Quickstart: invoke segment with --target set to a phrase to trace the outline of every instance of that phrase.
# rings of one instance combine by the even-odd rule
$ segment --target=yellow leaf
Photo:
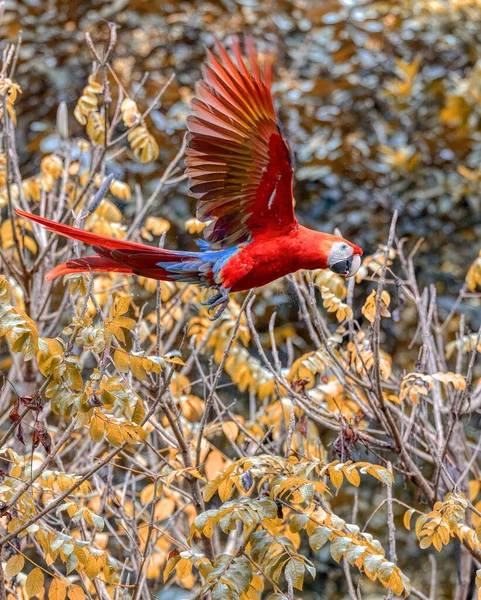
[[[5,572],[6,576],[10,579],[12,578],[22,571],[25,563],[24,557],[20,553],[11,557],[7,562],[5,568]]]
[[[193,573],[190,573],[187,577],[182,580],[182,587],[189,590],[193,588],[196,582],[196,578]]]
[[[441,122],[445,123],[450,126],[457,127],[464,125],[467,121],[473,110],[462,96],[457,96],[453,94],[448,94],[446,97],[445,106],[441,111],[439,116]]]
[[[111,445],[116,446],[121,446],[123,441],[123,437],[121,428],[118,424],[107,422],[106,429],[106,435],[108,440]]]
[[[239,432],[239,428],[236,422],[232,421],[222,422],[222,430],[227,438],[231,439],[231,440],[235,441],[237,437]]]
[[[441,551],[443,546],[442,541],[439,534],[435,533],[432,538],[432,543],[433,545],[439,553]]]
[[[196,234],[200,234],[207,225],[207,223],[205,222],[199,221],[199,220],[195,218],[190,218],[192,219],[187,220],[184,225],[186,230],[192,235]]]
[[[103,438],[105,427],[105,421],[101,418],[96,415],[94,415],[91,420],[89,430],[90,436],[94,442],[100,442]]]
[[[62,600],[66,597],[66,593],[67,589],[65,584],[59,577],[55,577],[52,581],[49,590],[48,596],[48,600]]]
[[[331,291],[329,287],[321,286],[321,293],[323,300],[323,306],[330,312],[335,312],[337,320],[340,322],[346,319],[349,320],[353,317],[352,309],[333,293]]]
[[[69,599],[72,600],[85,600],[85,594],[83,590],[79,585],[73,584],[68,587],[68,591],[67,591]]]
[[[230,477],[226,477],[220,484],[217,491],[222,502],[224,502],[228,500],[229,499],[233,489],[233,485],[234,485]]]
[[[150,162],[156,159],[159,154],[159,148],[154,138],[148,131],[145,125],[141,124],[130,132],[127,137],[135,156],[140,158],[142,163]]]
[[[146,219],[145,226],[147,230],[152,232],[156,236],[160,236],[164,233],[168,232],[170,228],[170,223],[166,220],[162,218],[150,216]]]
[[[40,169],[43,174],[51,175],[55,179],[59,177],[62,172],[63,164],[60,158],[56,156],[51,154],[43,158],[41,162]]]
[[[44,586],[44,575],[42,571],[37,567],[29,573],[26,580],[25,587],[28,597],[39,596]]]
[[[165,582],[178,563],[181,559],[179,555],[180,554],[178,550],[174,550],[172,554],[174,555],[172,557],[170,554],[164,571],[163,580]]]
[[[190,575],[192,571],[192,564],[190,560],[185,558],[181,558],[179,562],[177,563],[176,568],[176,575],[180,580],[184,579]]]
[[[87,118],[86,132],[90,139],[98,145],[103,147],[105,140],[105,121],[103,117],[96,111],[90,111]]]
[[[175,356],[171,357],[164,357],[165,362],[181,366],[185,366],[185,362],[180,358]]]
[[[481,481],[480,481],[476,479],[469,481],[469,498],[471,502],[475,501],[481,489]]]
[[[430,547],[432,543],[432,537],[428,535],[429,536],[427,536],[420,540],[420,548],[422,549],[426,549]]]
[[[427,515],[418,515],[420,516],[416,519],[416,522],[415,529],[418,540],[427,517]]]
[[[400,575],[397,568],[395,568],[389,580],[389,586],[392,591],[395,595],[401,595],[404,589],[404,585]]]
[[[131,192],[130,187],[125,183],[114,179],[110,186],[110,190],[112,194],[121,199],[127,200],[131,200]]]
[[[116,317],[112,323],[115,327],[119,327],[131,330],[135,329],[137,322],[133,319],[123,316],[119,316],[121,317]]]
[[[329,468],[328,471],[329,478],[336,489],[340,487],[342,485],[343,479],[343,475],[341,470],[337,470],[334,468]]]
[[[144,418],[145,414],[145,412],[142,401],[139,399],[136,404],[133,413],[132,418],[132,422],[136,424],[140,424]]]
[[[170,516],[174,512],[175,508],[175,501],[169,498],[165,498],[157,502],[154,513],[154,518],[157,520],[162,520]]]
[[[439,372],[432,375],[433,378],[441,382],[446,385],[452,384],[455,389],[462,390],[466,389],[466,382],[465,377],[461,374],[450,372]]]
[[[129,98],[125,98],[122,102],[120,109],[124,123],[127,127],[131,127],[134,124],[141,119],[141,114],[139,110],[135,101]]]
[[[471,292],[475,292],[476,288],[481,287],[481,251],[480,254],[472,264],[467,272],[465,281],[468,288]]]
[[[373,325],[375,319],[376,313],[376,298],[377,294],[375,290],[373,290],[367,299],[361,311],[367,320]],[[390,303],[390,297],[387,291],[384,290],[382,293],[380,305],[380,317],[390,317],[390,313],[387,309]]]
[[[221,452],[217,450],[212,450],[209,454],[206,461],[204,466],[204,470],[207,476],[208,480],[214,479],[218,473],[223,471],[225,469],[226,463],[223,456]]]
[[[145,370],[143,366],[143,358],[135,356],[130,356],[130,367],[135,378],[141,381],[145,380],[147,375]]]
[[[360,476],[358,472],[355,468],[351,468],[347,467],[342,471],[348,481],[353,485],[357,487],[360,485]]]
[[[390,84],[389,91],[394,97],[401,98],[410,94],[416,77],[419,71],[421,64],[421,60],[419,56],[411,63],[409,63],[400,59],[396,59],[397,73],[401,80],[392,81]]]
[[[114,363],[117,369],[122,373],[127,373],[129,370],[129,354],[125,350],[121,349],[116,349],[114,353]]]
[[[85,573],[88,578],[92,580],[99,575],[100,571],[100,566],[97,560],[93,555],[89,554],[85,568]]]
[[[410,526],[411,518],[415,511],[413,510],[415,509],[408,509],[404,514],[403,521],[404,527],[408,530],[410,530]]]
[[[131,301],[131,296],[126,296],[116,295],[114,302],[110,310],[110,315],[113,317],[118,317],[128,312]]]
[[[155,487],[152,483],[145,486],[140,493],[140,500],[141,504],[145,505],[150,503],[152,500],[154,496]]]

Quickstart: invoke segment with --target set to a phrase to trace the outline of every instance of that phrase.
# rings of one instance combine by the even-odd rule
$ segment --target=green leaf
[[[303,514],[297,514],[292,517],[292,518],[289,525],[290,530],[294,533],[297,533],[304,528],[307,523],[309,522],[309,518],[307,515]]]
[[[54,538],[50,545],[50,549],[54,552],[56,551],[62,546],[66,539],[64,535],[60,533]]]
[[[370,571],[371,573],[376,574],[379,568],[379,566],[385,559],[384,555],[376,554],[370,554],[366,556],[363,562],[364,568]]]
[[[297,560],[293,558],[294,559],[289,560],[285,569],[285,576],[287,580],[291,582],[293,586],[297,589],[302,590],[303,586],[304,576],[304,566],[303,562]]]
[[[315,491],[315,488],[313,484],[309,483],[310,484],[304,484],[299,487],[299,492],[305,501],[310,503],[313,499]]]
[[[250,562],[245,556],[241,556],[235,559],[234,559],[229,568],[227,574],[230,584],[235,590],[238,596],[248,591],[252,577],[252,567]]]
[[[68,560],[66,564],[66,570],[67,574],[70,574],[77,566],[79,562],[78,558],[75,554],[71,553],[68,558]],[[70,593],[69,591],[69,596],[71,599]]]
[[[356,545],[352,545],[348,550],[346,553],[346,560],[347,560],[349,564],[353,565],[357,559],[361,557],[367,550],[367,546]]]
[[[100,516],[89,510],[85,512],[88,514],[91,520],[93,525],[98,531],[102,531],[104,528],[105,522],[104,524],[104,519]]]
[[[349,548],[353,540],[349,537],[340,537],[335,538],[331,543],[331,555],[333,559],[339,562],[344,554]]]
[[[256,503],[261,506],[262,510],[262,515],[267,518],[276,518],[278,509],[276,502],[268,498],[262,498]]]
[[[389,561],[385,560],[380,565],[377,571],[377,574],[380,579],[387,581],[391,576],[394,570],[395,566],[395,564]]]
[[[218,583],[213,587],[212,592],[212,600],[227,600],[233,597],[229,588],[226,584],[222,583]]]
[[[314,552],[316,552],[325,545],[331,536],[332,532],[329,528],[322,526],[317,526],[309,538],[309,544]]]

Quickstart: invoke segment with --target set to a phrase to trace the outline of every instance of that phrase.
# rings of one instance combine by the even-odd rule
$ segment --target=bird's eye
[[[345,244],[343,243],[341,247],[344,251],[345,250],[348,248],[347,244]]]

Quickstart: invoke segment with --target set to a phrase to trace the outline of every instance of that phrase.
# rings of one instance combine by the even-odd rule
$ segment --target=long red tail
[[[77,259],[72,259],[58,265],[52,269],[46,274],[45,278],[49,281],[61,276],[78,272],[108,272],[133,273],[132,269],[128,267],[120,265],[106,258],[100,256],[94,255],[92,256],[84,257]]]
[[[66,274],[78,272],[108,272],[133,273],[160,280],[179,280],[179,275],[174,271],[162,267],[158,263],[170,263],[165,266],[178,265],[190,276],[189,281],[201,276],[197,274],[198,254],[167,250],[127,241],[119,240],[96,234],[63,224],[17,209],[17,214],[22,217],[36,222],[62,236],[78,240],[94,247],[98,255],[69,260],[57,266],[46,274],[45,279],[51,280]],[[181,267],[186,262],[192,262],[192,270]]]
[[[92,233],[48,219],[27,212],[17,208],[16,213],[22,217],[38,223],[45,227],[45,228],[65,237],[78,240],[90,245],[111,249],[126,249],[145,250],[156,251],[156,248],[133,242],[119,240],[105,236]],[[177,253],[166,250],[157,250],[164,253],[168,253],[174,256]]]

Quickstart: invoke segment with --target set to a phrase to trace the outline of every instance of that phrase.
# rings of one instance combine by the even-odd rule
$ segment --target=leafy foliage
[[[101,9],[105,10],[78,47],[75,22],[41,24],[44,37],[55,41],[48,82],[41,88],[36,53],[38,17],[34,1],[4,14],[5,36],[15,37],[20,21],[25,37],[6,47],[0,83],[0,335],[1,401],[0,544],[8,600],[37,596],[55,600],[156,595],[166,584],[184,597],[243,600],[285,600],[313,590],[333,599],[347,594],[408,596],[413,588],[419,597],[461,597],[459,572],[481,588],[472,566],[481,560],[481,515],[478,430],[480,399],[479,336],[480,258],[473,247],[479,200],[479,42],[472,24],[480,19],[478,2],[274,3],[239,2],[231,12],[221,3],[134,3],[114,10],[121,29],[104,23],[113,8],[102,2],[83,7],[84,25]],[[183,134],[202,44],[249,25],[263,50],[276,47],[278,78],[274,89],[282,120],[298,160],[296,195],[302,221],[327,230],[339,226],[367,250],[354,282],[321,270],[289,276],[286,290],[277,282],[255,291],[256,299],[236,293],[219,321],[212,324],[203,305],[209,293],[194,286],[115,274],[72,274],[53,284],[42,279],[48,268],[80,252],[78,243],[63,240],[14,214],[16,206],[116,239],[145,240],[154,244],[187,244],[206,227],[193,214],[182,173]],[[439,561],[438,579],[426,576],[429,555]],[[395,207],[400,212],[389,237],[388,222]],[[74,102],[57,106],[59,88]],[[167,75],[172,66],[179,76],[171,82]],[[405,531],[397,526],[403,512]]]

